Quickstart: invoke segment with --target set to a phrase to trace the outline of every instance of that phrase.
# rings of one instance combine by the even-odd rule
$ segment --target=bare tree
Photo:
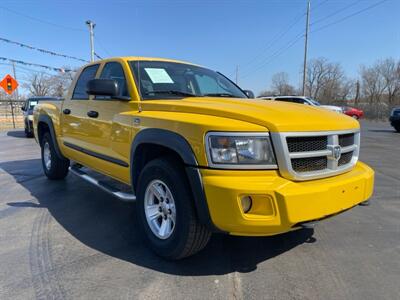
[[[292,95],[295,93],[295,89],[293,86],[289,84],[289,77],[287,73],[285,72],[281,72],[274,74],[272,77],[272,88],[274,92],[274,94],[283,95]]]
[[[379,72],[382,77],[384,84],[386,88],[388,104],[392,106],[394,104],[396,97],[400,92],[400,62],[396,63],[396,61],[392,58],[388,58],[378,62],[375,66],[379,71]]]
[[[27,79],[27,83],[24,84],[24,87],[29,90],[29,93],[33,96],[48,96],[49,94],[50,88],[51,90],[50,76],[43,73],[35,73],[30,75]]]
[[[50,95],[53,96],[60,97],[64,97],[66,92],[67,92],[72,82],[74,74],[72,72],[62,73],[61,72],[49,78],[51,87],[50,90]]]
[[[58,74],[54,75],[42,73],[34,73],[27,77],[27,82],[23,86],[29,91],[30,95],[35,96],[48,96],[63,97],[68,89],[73,79],[74,72],[59,72]]]
[[[360,71],[362,82],[362,92],[363,96],[367,99],[370,104],[379,103],[383,100],[383,96],[387,87],[386,82],[380,71],[380,67],[378,63],[370,67],[362,66]]]
[[[325,58],[316,58],[318,59],[313,59],[308,62],[306,71],[307,73],[306,90],[306,94],[323,102],[330,102],[336,100],[344,100],[343,96],[348,96],[350,91],[348,83],[343,70],[339,63],[331,63]]]

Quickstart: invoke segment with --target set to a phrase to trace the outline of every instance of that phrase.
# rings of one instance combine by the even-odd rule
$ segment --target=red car
[[[364,114],[362,110],[351,107],[346,106],[342,108],[344,113],[345,114],[354,118],[357,119],[361,118]]]

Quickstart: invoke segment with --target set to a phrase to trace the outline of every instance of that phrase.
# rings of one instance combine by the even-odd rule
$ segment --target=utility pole
[[[356,85],[356,93],[354,103],[356,105],[358,105],[360,94],[360,84],[359,80],[357,80]]]
[[[94,28],[96,24],[93,21],[89,20],[85,22],[87,24],[89,28],[90,40],[90,50],[91,52],[90,57],[90,61],[93,62],[94,60],[94,52],[95,54],[94,47]]]
[[[309,26],[310,12],[310,0],[308,0],[307,7],[306,27],[305,38],[304,60],[303,73],[303,83],[302,92],[303,96],[305,96],[306,80],[306,75],[307,61],[308,43]]]
[[[235,82],[237,86],[238,84],[238,79],[239,67],[237,64],[235,74],[236,74],[235,77]]]

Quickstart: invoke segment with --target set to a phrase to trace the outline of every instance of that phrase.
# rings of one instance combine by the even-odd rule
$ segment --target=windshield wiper
[[[236,98],[236,96],[232,94],[228,93],[207,93],[209,94],[204,94],[204,96],[217,97],[231,97]]]
[[[144,93],[147,95],[156,94],[167,94],[183,96],[188,97],[199,97],[201,96],[190,93],[176,90],[167,90],[163,91],[159,90],[160,91],[153,91]]]

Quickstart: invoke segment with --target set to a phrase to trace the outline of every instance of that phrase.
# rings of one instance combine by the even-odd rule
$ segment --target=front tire
[[[193,255],[204,248],[207,244],[211,235],[207,228],[201,224],[197,219],[194,207],[192,194],[189,188],[189,184],[185,174],[183,168],[179,162],[170,158],[160,158],[149,162],[144,168],[139,178],[137,189],[137,211],[140,228],[144,239],[152,250],[160,256],[167,259],[176,260]]]
[[[398,132],[400,133],[400,125],[396,125],[395,127],[394,125],[394,129]]]
[[[45,174],[49,179],[53,180],[57,180],[62,179],[66,177],[68,173],[68,169],[70,164],[69,160],[59,158],[55,150],[55,147],[52,140],[49,132],[46,132],[42,138],[41,149],[41,154],[42,166]]]

